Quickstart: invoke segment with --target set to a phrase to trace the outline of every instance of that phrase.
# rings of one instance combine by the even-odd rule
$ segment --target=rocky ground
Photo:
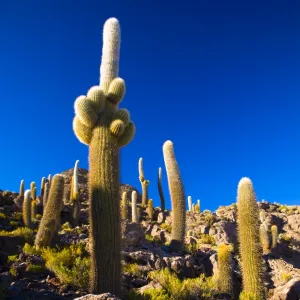
[[[218,245],[225,243],[234,244],[234,254],[232,262],[234,286],[234,294],[238,295],[241,288],[241,274],[238,261],[236,222],[236,205],[221,207],[215,212],[205,211],[201,213],[187,212],[187,226],[186,249],[179,253],[170,252],[167,246],[170,241],[172,213],[168,211],[162,212],[158,207],[154,211],[154,217],[151,222],[145,212],[139,225],[126,220],[122,222],[122,263],[123,267],[122,284],[125,299],[150,299],[147,293],[153,287],[157,290],[166,289],[157,272],[161,270],[169,270],[177,277],[172,279],[177,285],[188,278],[198,279],[205,275],[201,282],[201,290],[189,283],[192,287],[187,298],[180,297],[180,292],[168,291],[168,296],[163,295],[154,299],[231,299],[228,295],[218,294],[208,278],[217,273],[218,265],[216,252]],[[87,244],[88,240],[87,188],[87,171],[79,168],[79,188],[81,200],[81,215],[80,226],[73,228],[68,224],[71,214],[71,208],[68,202],[73,169],[62,173],[65,177],[65,206],[61,214],[62,228],[55,240],[56,251],[49,250],[47,254],[38,253],[31,247],[36,231],[22,230],[23,224],[18,194],[0,190],[0,299],[20,299],[118,299],[108,294],[92,298],[87,296],[88,273],[89,265]],[[276,247],[268,254],[264,256],[266,274],[265,285],[268,290],[268,299],[276,300],[291,299],[300,299],[300,207],[260,202],[260,210],[265,212],[267,226],[277,225],[279,233]],[[138,202],[142,196],[136,189],[128,185],[122,185],[120,190],[130,192],[135,189],[138,193]],[[40,223],[37,217],[36,226]]]

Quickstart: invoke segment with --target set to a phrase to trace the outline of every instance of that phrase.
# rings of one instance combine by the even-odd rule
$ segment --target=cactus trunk
[[[91,265],[91,293],[99,293],[110,292],[114,294],[119,294],[120,276],[121,272],[120,257],[120,230],[120,210],[118,190],[119,184],[119,173],[118,160],[119,150],[117,146],[117,140],[113,140],[108,128],[102,127],[96,127],[93,132],[93,137],[89,149],[89,161],[90,169],[89,176],[90,200],[90,238],[91,260],[94,262]]]

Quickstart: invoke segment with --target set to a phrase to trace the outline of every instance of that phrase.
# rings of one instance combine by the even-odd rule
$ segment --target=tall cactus
[[[237,199],[237,214],[238,236],[240,247],[240,252],[243,283],[243,295],[251,296],[255,300],[261,300],[265,299],[263,279],[262,248],[260,241],[259,230],[260,225],[259,222],[259,211],[254,190],[250,179],[245,177],[241,179],[238,186]]]
[[[139,169],[138,167],[139,173],[139,179],[141,183],[142,189],[142,206],[145,207],[147,206],[148,198],[148,187],[150,183],[150,181],[145,179],[143,164],[143,158],[140,158],[139,161],[139,165],[138,163]]]
[[[30,190],[26,190],[24,194],[24,199],[22,209],[24,225],[29,228],[32,228],[31,208],[31,192]]]
[[[188,196],[188,210],[191,211],[192,211],[192,205],[193,205],[192,201],[192,197],[190,196]]]
[[[21,180],[20,187],[19,195],[22,197],[24,196],[24,180]]]
[[[59,228],[60,224],[60,214],[63,207],[64,183],[64,177],[58,174],[53,176],[47,204],[44,211],[36,237],[35,241],[35,245],[37,248],[50,246],[52,240],[54,236],[57,232]]]
[[[80,203],[78,187],[78,167],[79,161],[78,159],[75,163],[72,179],[71,195],[72,199],[71,198],[73,211],[72,214],[72,225],[75,226],[73,227],[78,226],[80,214]]]
[[[120,214],[119,189],[120,180],[119,169],[119,149],[129,143],[133,138],[135,131],[134,123],[130,121],[129,112],[125,109],[118,109],[118,104],[122,99],[125,93],[125,81],[118,77],[120,44],[120,29],[118,19],[110,18],[105,22],[103,33],[103,41],[102,60],[100,70],[100,86],[91,87],[86,96],[79,96],[75,102],[75,117],[73,121],[73,130],[79,141],[89,146],[89,193],[90,201],[89,206],[90,228],[90,248],[91,254],[90,289],[91,293],[103,293],[109,291],[117,295],[120,293],[121,259]]]
[[[161,204],[161,210],[164,211],[165,209],[165,201],[163,192],[162,183],[162,169],[163,168],[159,167],[158,172],[158,188]]]
[[[170,141],[166,141],[163,146],[163,152],[165,165],[167,173],[169,189],[171,197],[172,207],[172,227],[170,248],[175,251],[182,250],[184,243],[186,223],[186,211],[185,196],[184,189],[174,151],[173,143]]]
[[[40,192],[42,205],[43,205],[43,199],[45,187],[46,179],[45,177],[42,177],[41,182],[41,188]]]
[[[43,208],[45,211],[45,209],[49,195],[50,186],[49,182],[46,182],[45,185],[45,187],[43,195]]]
[[[137,223],[137,218],[138,220],[137,215],[137,195],[136,191],[132,191],[131,197],[132,199],[131,203],[132,209],[132,223]]]

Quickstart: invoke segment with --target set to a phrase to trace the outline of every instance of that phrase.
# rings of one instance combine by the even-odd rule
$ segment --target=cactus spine
[[[21,180],[20,186],[20,190],[19,193],[22,198],[24,195],[24,180]]]
[[[136,191],[132,191],[131,198],[132,196],[132,203],[131,201],[132,211],[132,223],[137,223],[137,195]]]
[[[218,248],[217,254],[218,258],[218,277],[217,275],[218,288],[221,293],[225,293],[231,295],[232,295],[233,284],[232,279],[232,273],[231,254],[233,250],[233,249],[232,245],[221,244]]]
[[[29,228],[32,228],[31,208],[31,192],[30,190],[26,190],[24,194],[24,199],[22,209],[24,225]]]
[[[164,211],[165,209],[165,202],[162,186],[162,169],[161,166],[158,170],[158,189],[160,197],[161,203],[161,210]]]
[[[39,229],[37,233],[35,241],[35,245],[37,248],[50,246],[52,240],[54,236],[57,232],[59,228],[60,224],[60,213],[63,207],[64,183],[64,176],[57,174],[52,178],[52,182],[47,203],[40,224]]]
[[[153,200],[151,199],[149,199],[148,204],[148,212],[149,218],[152,222],[153,218]]]
[[[186,221],[186,211],[185,196],[184,189],[174,151],[173,143],[170,141],[166,141],[163,146],[163,152],[165,165],[167,173],[169,190],[170,191],[172,206],[172,227],[170,248],[175,251],[182,250],[184,244]]]
[[[129,112],[125,109],[118,109],[118,104],[122,99],[125,93],[125,81],[118,77],[120,44],[120,31],[118,19],[111,18],[106,21],[103,31],[103,41],[102,60],[100,70],[100,86],[91,87],[86,96],[81,96],[77,98],[74,105],[75,109],[75,116],[73,120],[73,130],[79,141],[89,146],[89,185],[90,249],[91,254],[90,287],[91,293],[100,294],[109,291],[116,295],[120,294],[121,261],[120,212],[119,189],[120,180],[119,169],[119,149],[129,143],[133,138],[135,131],[134,123],[130,121]]]
[[[121,209],[121,217],[124,221],[125,219],[126,221],[128,212],[127,201],[127,193],[125,190],[122,194]]]
[[[139,161],[139,179],[141,183],[142,189],[142,206],[145,207],[147,206],[148,198],[148,186],[150,183],[150,181],[145,179],[144,173],[143,162],[143,158],[140,158]]]
[[[278,235],[278,227],[276,225],[272,225],[271,227],[272,241],[272,245],[271,247],[272,249],[276,248]]]
[[[243,283],[243,293],[247,295],[251,295],[254,300],[261,300],[265,299],[264,291],[262,261],[262,249],[259,234],[259,212],[256,200],[256,196],[250,179],[245,177],[241,179],[238,186],[237,199],[237,214],[238,236],[240,247],[240,252]]]
[[[191,196],[188,196],[188,210],[191,211],[192,211],[192,200]]]

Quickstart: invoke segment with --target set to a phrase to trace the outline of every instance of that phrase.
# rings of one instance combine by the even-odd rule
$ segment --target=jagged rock
[[[299,300],[300,298],[300,278],[293,278],[285,284],[274,289],[273,294],[273,295],[270,300]]]
[[[231,243],[235,244],[237,241],[237,232],[236,225],[237,224],[226,221],[219,221],[221,222],[214,223],[213,227],[209,230],[209,235],[213,236],[217,244],[221,244],[225,243],[227,244]]]
[[[120,300],[122,299],[118,297],[113,295],[110,293],[105,293],[103,294],[96,295],[92,294],[88,294],[84,296],[77,298],[73,299],[76,300]]]
[[[121,230],[122,234],[122,245],[125,249],[130,246],[136,247],[140,245],[143,242],[145,242],[144,232],[142,228],[139,224],[134,223],[130,223],[126,220],[121,222],[123,223],[121,224],[122,228]]]
[[[298,214],[293,214],[295,215],[291,215],[287,217],[288,223],[290,225],[291,229],[299,233],[300,233],[300,215]]]
[[[233,206],[220,206],[216,211],[216,215],[220,218],[224,218],[232,222],[236,222],[237,212],[237,211],[236,207],[232,205]]]

